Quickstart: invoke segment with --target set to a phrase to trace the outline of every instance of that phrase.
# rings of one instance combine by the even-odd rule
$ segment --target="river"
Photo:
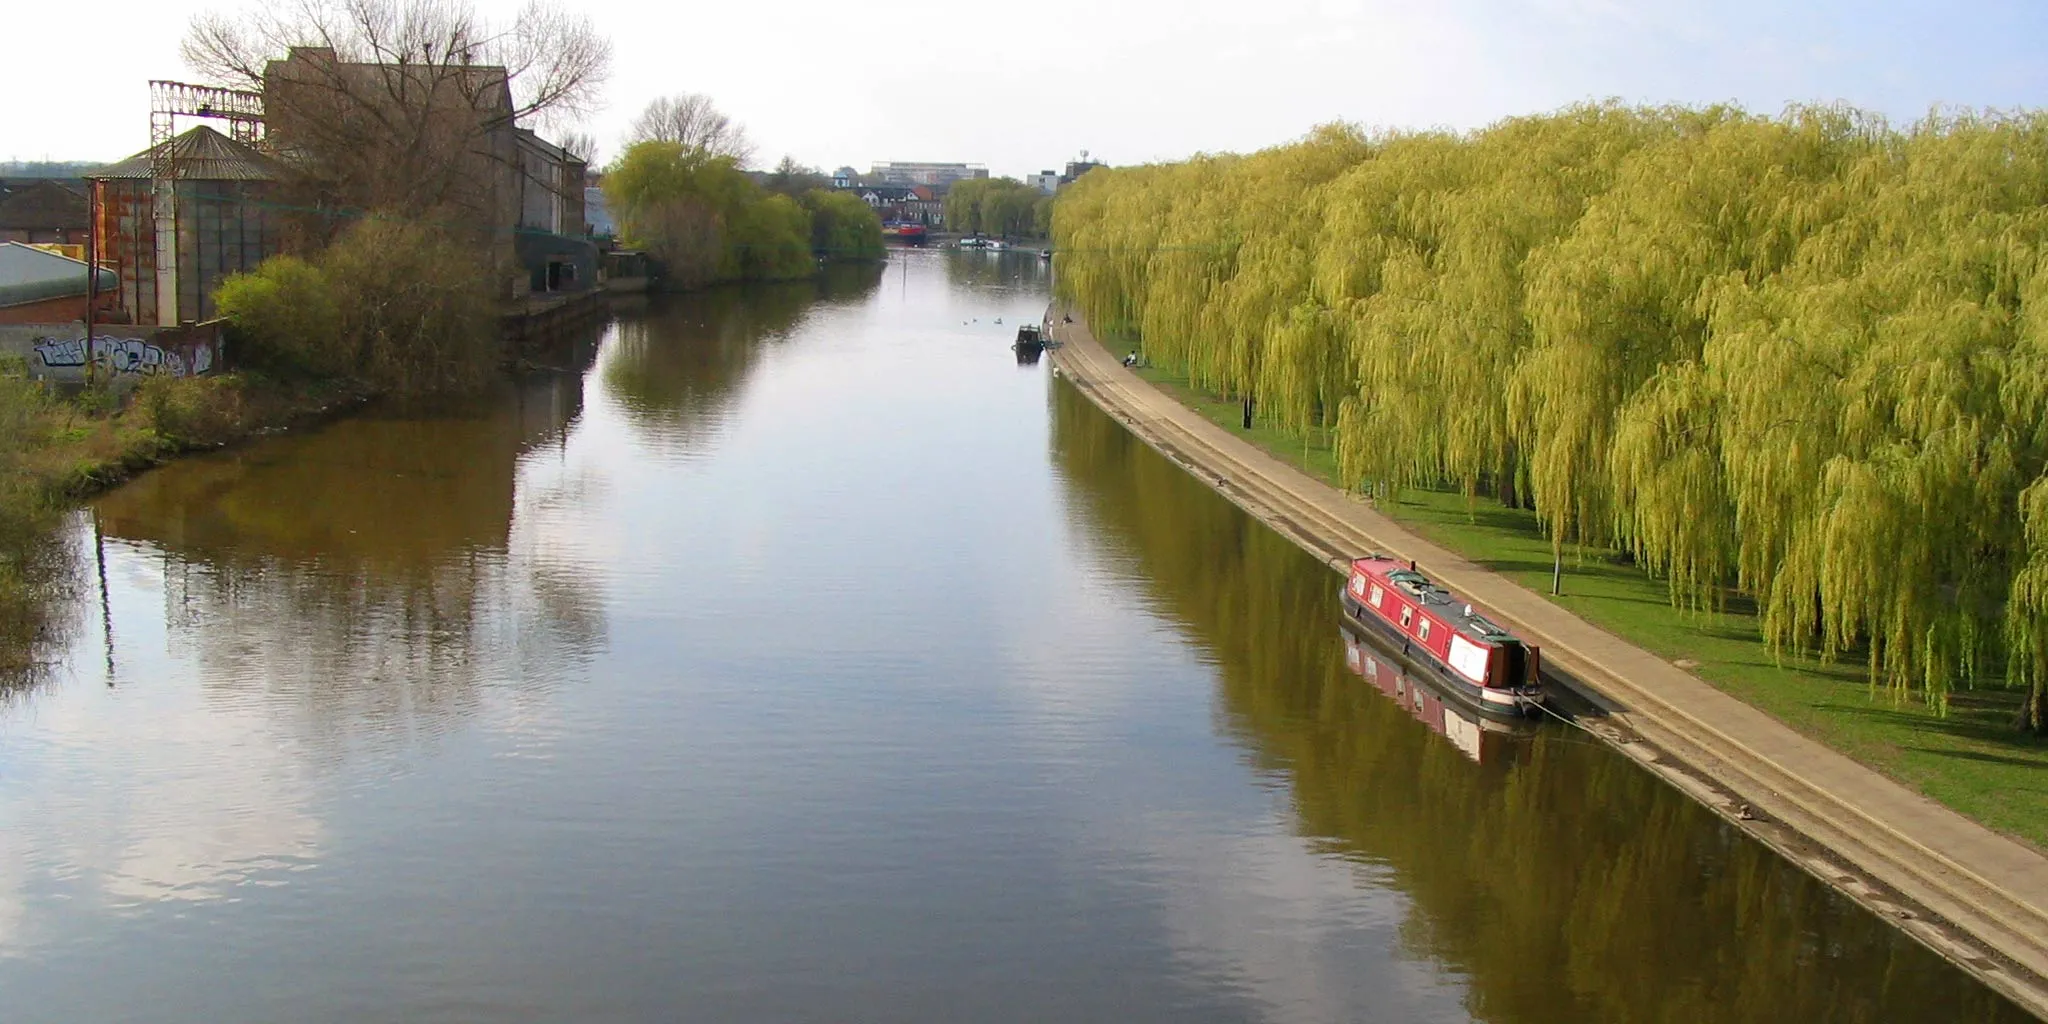
[[[811,283],[668,298],[631,307],[561,360],[459,411],[374,413],[159,469],[76,513],[68,532],[81,578],[48,679],[0,697],[0,1021],[499,1021],[2020,1021],[2023,1013],[1617,755],[1569,730],[1483,734],[1367,685],[1385,659],[1337,630],[1336,577],[1129,436],[1043,366],[1017,366],[1007,342],[1045,307],[1047,269],[1033,255],[913,251]]]

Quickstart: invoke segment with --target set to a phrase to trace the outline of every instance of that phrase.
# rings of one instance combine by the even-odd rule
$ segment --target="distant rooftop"
[[[84,262],[19,243],[0,243],[0,307],[87,294],[87,268]],[[119,287],[113,271],[103,268],[99,270],[101,289],[110,293]]]

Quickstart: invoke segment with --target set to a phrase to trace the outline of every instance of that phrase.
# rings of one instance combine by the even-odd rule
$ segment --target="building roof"
[[[863,186],[852,186],[841,190],[861,194],[871,193],[884,202],[901,202],[916,198],[911,187],[888,185],[865,185]]]
[[[162,144],[178,180],[225,181],[257,181],[276,180],[281,168],[275,160],[250,146],[227,137],[202,124]],[[124,179],[150,179],[159,148],[152,148],[89,174],[93,180]]]
[[[27,184],[0,195],[0,229],[33,231],[66,229],[85,230],[89,219],[86,200],[83,194],[53,180],[46,179]]]
[[[0,243],[0,308],[51,299],[85,295],[89,289],[85,262],[19,243]],[[115,273],[103,267],[99,270],[101,290],[111,292],[119,288]]]

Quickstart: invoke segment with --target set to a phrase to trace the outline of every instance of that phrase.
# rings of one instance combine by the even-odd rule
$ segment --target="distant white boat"
[[[1005,250],[1009,248],[1008,244],[1001,240],[993,239],[985,241],[985,247],[992,250]]]
[[[976,237],[970,238],[962,238],[957,243],[958,247],[963,248],[983,248],[989,244],[986,240]]]

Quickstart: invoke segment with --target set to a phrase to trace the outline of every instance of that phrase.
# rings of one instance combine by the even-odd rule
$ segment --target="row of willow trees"
[[[1874,682],[1944,707],[1952,689],[2000,672],[2028,690],[2022,726],[2048,723],[2048,244],[2048,114],[1935,116],[1904,129],[1849,108],[1795,108],[1776,118],[1736,110],[1592,106],[1501,122],[1481,131],[1368,134],[1337,125],[1276,149],[1090,174],[1064,193],[1053,217],[1060,289],[1105,333],[1140,337],[1147,356],[1201,387],[1250,400],[1271,426],[1329,436],[1348,482],[1367,490],[1451,486],[1534,509],[1556,543],[1620,547],[1669,581],[1674,602],[1699,608],[1749,596],[1775,649],[1867,657]]]

